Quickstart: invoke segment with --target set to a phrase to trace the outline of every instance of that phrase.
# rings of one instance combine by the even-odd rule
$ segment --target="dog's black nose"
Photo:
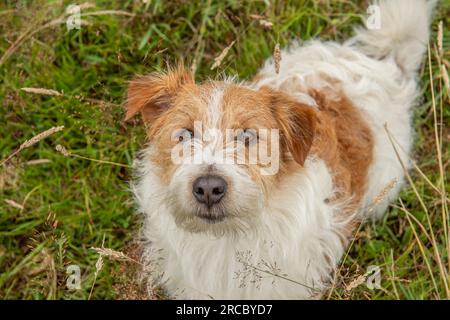
[[[198,202],[205,204],[209,207],[215,204],[219,203],[225,194],[227,186],[226,181],[222,178],[218,176],[206,175],[208,176],[203,176],[196,179],[193,184],[193,193]]]

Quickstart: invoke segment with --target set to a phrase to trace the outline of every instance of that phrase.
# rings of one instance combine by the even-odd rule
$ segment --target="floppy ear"
[[[154,73],[144,76],[137,76],[129,82],[126,109],[125,122],[140,112],[145,122],[151,122],[160,114],[169,108],[171,103],[179,90],[185,85],[189,83],[193,84],[194,80],[192,75],[181,67],[176,68],[178,69],[170,70],[166,73]]]
[[[280,92],[272,92],[271,97],[273,109],[280,127],[280,136],[284,145],[291,153],[296,162],[303,166],[314,140],[317,118],[316,111],[310,106],[300,103]]]

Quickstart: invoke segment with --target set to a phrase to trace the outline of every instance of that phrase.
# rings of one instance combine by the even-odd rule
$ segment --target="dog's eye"
[[[190,140],[193,136],[193,134],[192,130],[184,128],[179,130],[175,133],[175,141],[181,142]]]
[[[256,130],[252,129],[245,129],[237,134],[236,138],[237,140],[238,141],[247,145],[251,145],[257,142],[258,136]]]

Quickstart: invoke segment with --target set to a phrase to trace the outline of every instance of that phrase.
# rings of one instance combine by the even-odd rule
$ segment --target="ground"
[[[231,74],[243,79],[250,78],[273,52],[277,42],[283,47],[293,39],[306,40],[316,37],[340,41],[347,37],[366,10],[368,3],[364,1],[215,1],[102,1],[81,3],[81,28],[70,29],[78,20],[65,11],[72,1],[6,1],[0,5],[0,299],[104,299],[144,297],[126,275],[139,258],[130,242],[135,238],[140,222],[134,210],[128,182],[131,177],[130,164],[145,139],[143,127],[138,119],[124,124],[123,104],[127,81],[136,73],[146,73],[182,61],[194,71],[197,81]],[[336,275],[336,283],[324,297],[331,299],[429,299],[450,298],[450,286],[448,193],[450,186],[445,177],[450,161],[449,139],[450,97],[444,69],[450,70],[450,1],[441,1],[433,21],[429,60],[425,59],[420,74],[423,97],[415,112],[414,125],[417,133],[413,157],[419,169],[411,170],[411,181],[383,219],[360,227]],[[366,285],[369,266],[377,266],[381,272],[381,285],[373,290]],[[72,264],[80,269],[80,289],[68,288],[66,282],[71,273],[66,270]],[[21,144],[42,132],[63,125],[62,130],[38,137],[18,150]],[[234,41],[218,67],[211,70],[215,59]],[[103,259],[92,247],[114,249],[103,254]],[[443,33],[438,33],[440,20],[443,24]]]

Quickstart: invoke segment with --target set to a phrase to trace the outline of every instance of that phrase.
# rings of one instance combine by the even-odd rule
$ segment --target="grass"
[[[365,1],[175,1],[97,1],[81,10],[83,24],[79,30],[67,30],[65,9],[72,1],[7,1],[0,3],[0,162],[12,154],[23,142],[53,127],[64,126],[62,130],[19,152],[0,168],[0,297],[6,299],[110,299],[119,297],[116,287],[123,284],[123,263],[105,260],[96,273],[99,254],[90,247],[103,247],[121,251],[134,238],[139,224],[127,186],[133,157],[145,139],[139,120],[124,124],[122,104],[127,81],[134,74],[164,68],[167,62],[183,61],[194,70],[198,81],[226,73],[244,79],[254,74],[279,42],[283,48],[292,39],[306,40],[315,37],[332,40],[344,40],[367,6]],[[359,229],[338,273],[335,287],[324,297],[335,299],[431,299],[450,298],[448,287],[450,281],[448,195],[450,186],[445,177],[450,162],[449,93],[441,75],[441,65],[450,65],[450,3],[442,1],[435,17],[429,59],[425,61],[421,73],[423,100],[415,112],[414,123],[417,132],[414,159],[421,171],[411,170],[411,181],[381,221],[364,225]],[[66,267],[74,264],[81,267],[81,290],[66,289]],[[381,267],[381,289],[370,290],[364,284],[367,269],[371,264]],[[441,19],[444,26],[443,54],[436,47],[436,32]],[[235,40],[219,67],[211,70],[215,58]],[[42,88],[58,91],[50,95],[24,91],[20,88]],[[254,15],[260,15],[274,25],[269,28]],[[71,153],[65,156],[54,149],[59,145]]]

